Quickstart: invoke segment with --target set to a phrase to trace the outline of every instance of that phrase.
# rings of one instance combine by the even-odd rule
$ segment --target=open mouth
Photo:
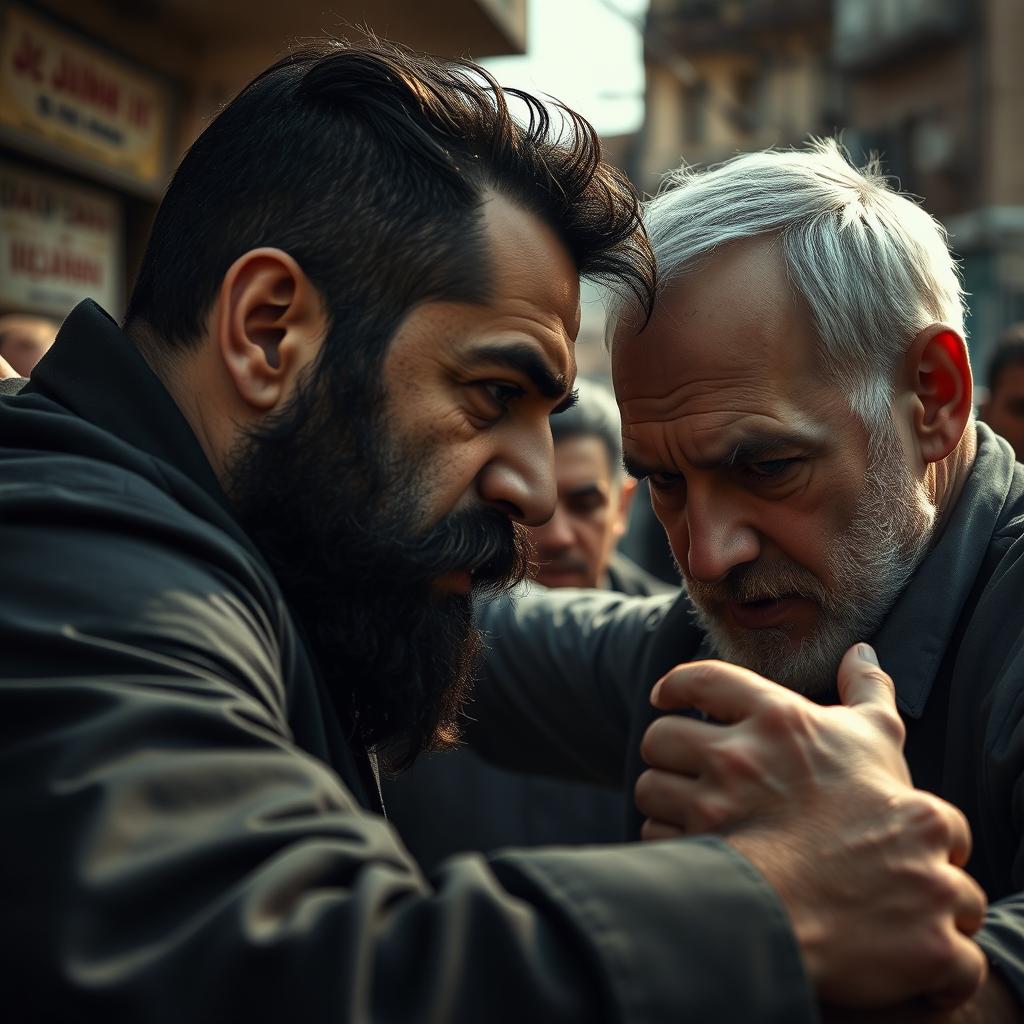
[[[796,594],[790,594],[779,597],[772,597],[740,602],[729,602],[728,608],[735,623],[742,628],[756,629],[777,627],[786,623],[806,599]]]

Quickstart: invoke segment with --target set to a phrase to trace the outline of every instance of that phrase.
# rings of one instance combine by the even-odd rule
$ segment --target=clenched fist
[[[848,651],[839,669],[840,706],[823,707],[735,665],[705,661],[676,668],[654,686],[651,701],[662,710],[697,709],[713,721],[670,715],[655,720],[643,738],[642,753],[650,768],[637,780],[636,801],[645,816],[644,838],[655,839],[707,831],[720,833],[764,874],[788,910],[810,976],[822,1000],[848,1006],[886,1006],[921,995],[945,1005],[968,999],[986,977],[986,959],[969,936],[980,927],[987,904],[982,890],[962,869],[970,853],[970,832],[964,815],[943,800],[913,788],[903,754],[904,728],[896,710],[892,681],[879,666],[871,648],[861,643]]]

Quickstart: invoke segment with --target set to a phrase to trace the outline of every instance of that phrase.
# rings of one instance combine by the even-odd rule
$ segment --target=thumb
[[[882,670],[873,648],[865,643],[858,643],[849,648],[841,661],[838,671],[838,689],[841,702],[849,707],[871,705],[896,713],[894,684],[890,676]]]

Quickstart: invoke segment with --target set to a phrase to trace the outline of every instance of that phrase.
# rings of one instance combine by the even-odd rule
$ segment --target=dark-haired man
[[[1010,443],[1014,450],[1018,461],[1024,460],[1024,324],[1017,324],[1007,330],[1000,338],[995,352],[989,364],[987,377],[988,393],[980,409],[980,418]]]
[[[549,415],[571,400],[579,274],[604,274],[648,304],[654,280],[632,190],[602,162],[593,129],[571,114],[566,138],[552,141],[542,104],[525,130],[471,64],[441,64],[382,45],[323,46],[294,54],[259,77],[210,124],[183,160],[160,208],[122,330],[91,302],[75,309],[23,393],[0,401],[0,797],[6,829],[0,848],[0,904],[4,909],[0,998],[34,1019],[156,1021],[488,1021],[813,1020],[815,991],[869,1005],[923,992],[961,999],[979,984],[985,963],[968,937],[983,914],[982,894],[958,867],[970,838],[960,814],[907,784],[887,679],[865,651],[849,653],[839,676],[849,706],[808,721],[818,755],[799,807],[720,839],[455,859],[427,881],[379,812],[378,762],[399,767],[450,731],[476,642],[470,594],[499,589],[523,574],[521,530],[548,517],[554,502]],[[831,868],[780,900],[763,876],[822,855]],[[754,677],[733,681],[736,706],[764,698]],[[840,804],[848,833],[826,827]],[[895,907],[904,926],[896,944],[890,936]],[[776,720],[796,698],[776,694]]]
[[[451,855],[468,850],[492,851],[506,846],[575,845],[622,840],[625,831],[621,785],[597,786],[502,770],[483,761],[470,750],[450,750],[425,756],[404,774],[384,782],[385,803],[392,822],[421,866],[432,868]],[[551,418],[556,496],[554,513],[545,524],[527,527],[537,555],[531,571],[534,580],[548,587],[600,588],[634,596],[674,593],[676,589],[660,582],[614,548],[624,531],[635,483],[624,472],[619,416],[614,397],[606,387],[594,381],[577,380],[577,404]]]
[[[617,544],[625,532],[636,483],[623,470],[620,420],[614,397],[607,388],[595,382],[581,381],[578,385],[579,400],[573,408],[551,419],[557,493],[555,512],[545,524],[528,528],[538,557],[534,577],[543,586],[604,588],[639,597],[673,590],[617,550]]]

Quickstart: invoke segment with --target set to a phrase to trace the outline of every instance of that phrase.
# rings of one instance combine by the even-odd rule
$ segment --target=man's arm
[[[642,847],[517,853],[455,859],[428,881],[383,819],[360,810],[336,772],[297,747],[290,732],[280,613],[235,571],[236,556],[154,508],[134,508],[134,495],[60,491],[56,500],[22,489],[0,516],[0,799],[8,823],[0,850],[0,902],[5,907],[0,994],[11,1005],[32,1005],[38,1019],[104,1018],[143,1021],[309,1021],[441,1020],[455,1022],[714,1020],[800,1022],[815,1016],[799,953],[775,895],[747,860],[716,839]]]
[[[478,608],[478,619],[486,637],[487,653],[468,713],[467,740],[481,755],[505,768],[621,787],[631,714],[637,688],[648,690],[655,680],[642,678],[642,667],[654,632],[670,613],[680,619],[677,639],[680,661],[699,644],[699,634],[690,624],[687,610],[680,614],[675,602],[686,599],[667,594],[642,599],[605,591],[565,589],[551,590],[534,586],[524,595],[497,599]]]

